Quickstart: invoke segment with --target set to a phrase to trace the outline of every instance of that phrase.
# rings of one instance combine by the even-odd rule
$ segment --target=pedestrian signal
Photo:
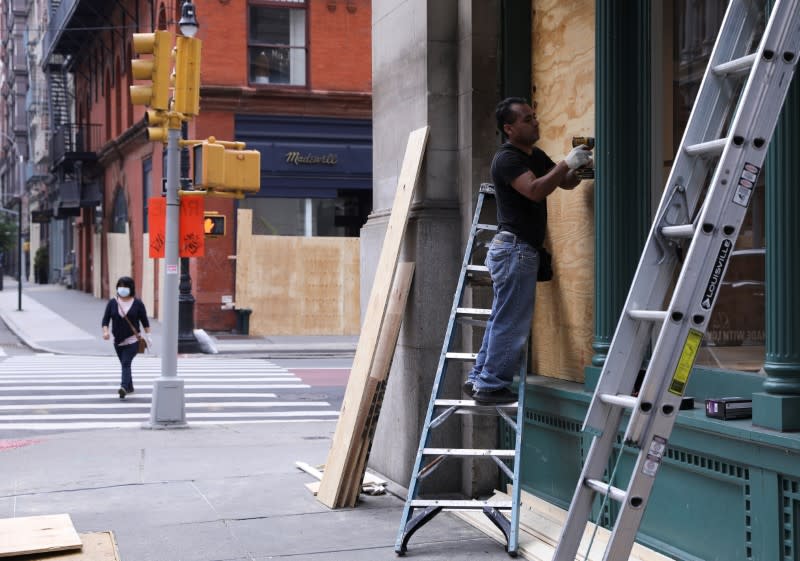
[[[206,237],[219,237],[225,235],[226,225],[226,219],[225,215],[221,215],[214,213],[207,212],[204,216],[204,232]]]

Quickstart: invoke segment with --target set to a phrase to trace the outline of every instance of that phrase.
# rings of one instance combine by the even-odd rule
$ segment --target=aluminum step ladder
[[[457,322],[484,325],[491,314],[491,309],[466,308],[461,305],[464,289],[469,284],[490,285],[488,267],[471,262],[480,243],[481,234],[493,235],[497,230],[497,225],[481,223],[481,214],[486,198],[494,196],[494,185],[482,184],[479,190],[476,207],[433,385],[431,399],[429,404],[395,546],[395,552],[401,556],[406,553],[408,541],[416,531],[443,510],[481,510],[505,535],[507,542],[507,552],[515,558],[518,552],[518,533],[520,489],[518,484],[520,471],[519,461],[524,421],[524,407],[526,364],[523,356],[518,385],[519,398],[517,403],[488,406],[479,405],[469,399],[442,399],[445,377],[451,363],[475,362],[477,353],[453,351]],[[513,485],[511,500],[500,501],[494,500],[459,499],[420,497],[423,480],[434,472],[449,457],[474,458],[491,458],[511,481]],[[428,446],[432,432],[455,413],[462,414],[486,414],[499,415],[515,433],[515,447],[511,449],[432,448]],[[461,368],[453,368],[460,380],[462,376]],[[501,512],[510,510],[510,520]],[[513,461],[513,470],[505,463]]]
[[[627,561],[676,418],[694,361],[704,334],[794,72],[800,41],[799,0],[776,0],[756,51],[749,52],[764,18],[762,4],[751,0],[731,0],[722,24],[642,256],[583,426],[594,436],[552,561],[575,561],[595,497],[604,504],[609,498],[619,503],[618,514],[603,557],[604,561]],[[634,447],[637,457],[626,490],[615,485],[611,463],[624,415],[629,418],[622,442]],[[632,394],[653,335],[657,338],[638,393]]]

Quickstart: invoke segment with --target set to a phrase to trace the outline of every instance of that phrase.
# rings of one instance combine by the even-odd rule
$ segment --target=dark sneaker
[[[462,393],[467,397],[472,398],[474,391],[474,382],[468,378],[462,385]]]
[[[124,388],[120,387],[118,391],[118,394],[120,399],[124,399],[126,395],[127,392],[126,391]]]
[[[482,390],[476,390],[472,396],[475,402],[480,405],[494,405],[514,403],[518,400],[518,396],[507,388],[502,388],[494,391]]]

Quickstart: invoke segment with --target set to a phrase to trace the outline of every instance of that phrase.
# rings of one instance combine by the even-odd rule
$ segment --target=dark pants
[[[131,365],[134,358],[138,352],[138,342],[136,342],[131,344],[119,346],[115,344],[115,350],[120,361],[121,365],[121,387],[125,389],[128,392],[133,391],[132,372]]]

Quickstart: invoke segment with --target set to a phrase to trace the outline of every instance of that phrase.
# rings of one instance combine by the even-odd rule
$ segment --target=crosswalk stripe
[[[29,376],[10,378],[4,378],[0,375],[0,385],[5,384],[15,384],[29,382],[62,382],[65,380],[72,382],[101,382],[105,380],[114,380],[119,374],[117,371],[112,374],[106,373],[101,375],[93,376]],[[187,376],[178,376],[178,378],[200,382],[287,382],[290,380],[298,380],[297,376],[288,376],[284,374],[281,376],[262,376],[258,375],[250,376],[235,376],[227,377],[211,376],[207,374],[199,375],[191,374]],[[136,379],[149,380],[154,380],[161,377],[156,374],[143,374],[134,371],[133,375]]]
[[[115,382],[109,382],[104,385],[97,385],[85,386],[69,385],[65,386],[59,385],[44,385],[3,387],[4,392],[14,390],[19,391],[42,390],[60,391],[77,390],[95,390],[106,389],[119,386],[119,381]],[[290,384],[238,384],[234,387],[244,389],[286,389],[309,388],[310,386],[306,384]],[[184,384],[185,389],[231,389],[232,385],[224,385],[223,384]],[[134,384],[135,388],[152,388],[153,384],[139,384],[134,380]]]
[[[148,419],[151,412],[152,389],[157,380],[162,379],[160,357],[137,357],[133,364],[133,377],[137,392],[120,401],[117,395],[120,366],[116,356],[95,357],[41,355],[17,355],[0,359],[0,430],[52,431],[139,426]],[[184,383],[186,417],[191,424],[224,424],[273,422],[304,422],[335,419],[340,414],[328,401],[303,401],[303,392],[312,388],[293,372],[262,359],[203,358],[178,358],[177,378]],[[291,390],[292,400],[282,401],[276,390]]]
[[[0,420],[19,421],[31,420],[38,421],[46,420],[61,421],[69,420],[116,419],[126,420],[133,419],[146,419],[150,413],[135,413],[126,413],[108,414],[102,413],[50,414],[8,415],[1,416]],[[213,412],[187,412],[186,417],[189,422],[193,418],[214,418],[220,420],[231,418],[246,418],[250,417],[269,418],[279,418],[304,417],[312,415],[320,416],[336,416],[339,412],[331,411],[308,412],[304,411],[287,411],[273,412],[239,412],[235,413]],[[4,425],[0,421],[0,429]]]
[[[277,394],[273,393],[263,393],[241,392],[219,393],[185,392],[187,396],[196,399],[219,398],[277,398]],[[57,397],[59,401],[99,399],[104,400],[112,396],[117,398],[116,386],[113,387],[114,391],[110,392],[94,394],[61,394]],[[53,397],[48,395],[0,395],[0,403],[4,401],[40,401]],[[137,390],[130,398],[141,397],[151,397],[151,392]]]
[[[5,430],[50,431],[100,429],[121,428],[138,428],[143,426],[143,421],[120,421],[86,422],[71,421],[56,423],[8,423],[0,425],[0,429]],[[326,422],[335,421],[335,418],[315,418],[305,419],[282,418],[278,419],[262,419],[252,420],[248,419],[212,420],[197,420],[191,421],[191,425],[218,425],[251,424],[292,423]]]
[[[186,408],[220,408],[225,407],[248,408],[255,407],[264,408],[287,407],[329,407],[330,403],[324,402],[299,401],[293,402],[283,402],[279,401],[267,402],[250,402],[194,402],[186,404]],[[22,404],[0,405],[0,420],[7,417],[2,411],[34,410],[42,410],[85,409],[87,404],[74,404],[49,403],[40,406],[28,404]],[[101,403],[91,404],[93,409],[105,409],[150,408],[152,403],[143,401],[137,402],[127,400],[123,401],[117,398],[117,403]]]

